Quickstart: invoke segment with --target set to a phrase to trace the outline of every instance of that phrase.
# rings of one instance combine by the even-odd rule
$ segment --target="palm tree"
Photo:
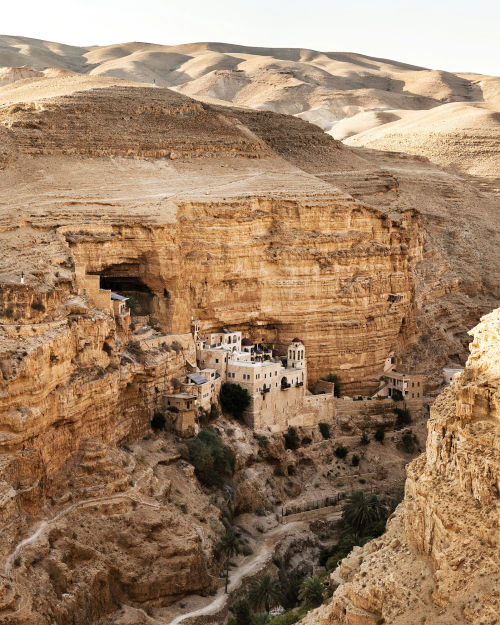
[[[255,580],[250,587],[248,595],[251,603],[255,610],[260,610],[264,609],[267,612],[280,604],[281,597],[280,588],[278,580],[270,575],[267,574],[260,578]]]
[[[222,538],[217,545],[217,551],[225,556],[226,560],[226,572],[225,591],[227,594],[228,587],[230,558],[240,553],[243,544],[238,534],[231,530],[229,530]]]
[[[342,517],[345,523],[356,532],[362,533],[365,528],[372,523],[382,520],[385,516],[386,512],[385,508],[379,501],[376,495],[366,496],[363,491],[354,491],[349,497],[342,510]]]
[[[303,601],[305,605],[313,607],[319,606],[323,600],[325,588],[322,579],[318,576],[312,576],[304,579],[299,590],[298,598]]]

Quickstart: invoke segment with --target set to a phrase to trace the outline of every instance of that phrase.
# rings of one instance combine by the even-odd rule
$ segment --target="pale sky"
[[[81,46],[138,41],[166,44],[212,41],[271,47],[299,47],[327,51],[349,51],[406,62],[435,69],[500,75],[500,0],[492,0],[203,0],[24,0],[20,2],[3,1],[0,16],[0,34],[25,36]]]

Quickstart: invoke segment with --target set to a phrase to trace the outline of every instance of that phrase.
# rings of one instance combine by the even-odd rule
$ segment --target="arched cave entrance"
[[[120,263],[105,268],[99,273],[100,277],[100,287],[103,289],[108,289],[123,296],[131,298],[137,302],[138,306],[134,312],[135,314],[146,315],[153,313],[153,303],[155,295],[145,282],[141,279],[141,268],[140,264]]]

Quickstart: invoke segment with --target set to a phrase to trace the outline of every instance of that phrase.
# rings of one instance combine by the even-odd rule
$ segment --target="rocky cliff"
[[[443,624],[452,622],[491,625],[497,622],[500,608],[500,552],[499,548],[500,488],[500,308],[485,317],[471,333],[474,338],[465,372],[434,402],[429,423],[426,452],[408,466],[404,500],[390,520],[385,535],[361,548],[355,548],[334,573],[331,581],[339,585],[330,604],[312,613],[304,620],[304,624],[348,624],[353,625],[385,622],[395,625],[411,623]]]

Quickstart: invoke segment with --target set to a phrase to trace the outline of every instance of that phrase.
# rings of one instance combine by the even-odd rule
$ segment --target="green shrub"
[[[300,617],[297,613],[297,611],[289,610],[273,618],[269,621],[267,625],[291,625],[296,624]]]
[[[183,349],[181,344],[179,341],[175,340],[174,340],[171,345],[171,348],[177,353],[178,353]]]
[[[140,305],[138,301],[134,298],[133,297],[129,297],[127,301],[127,307],[129,308],[131,315],[136,315],[137,313],[140,309]]]
[[[342,445],[340,445],[335,448],[334,452],[335,456],[341,459],[345,458],[347,456],[348,452],[347,448]]]
[[[353,454],[352,459],[351,457],[351,462],[352,466],[358,466],[360,462],[360,459],[358,455],[357,454]]]
[[[394,400],[392,401],[398,402],[403,400],[404,398],[402,392],[396,389],[393,389],[391,397]]]
[[[403,409],[399,408],[395,408],[394,411],[397,417],[396,422],[396,427],[400,428],[411,423],[411,416],[410,411],[406,408]]]
[[[375,431],[374,437],[377,442],[383,443],[385,436],[385,432],[383,429],[379,428]]]
[[[330,373],[324,378],[323,379],[334,384],[334,396],[336,397],[340,397],[340,379],[338,375]]]
[[[293,450],[297,450],[300,445],[300,441],[298,436],[297,431],[294,427],[289,427],[287,431],[284,435],[285,447],[287,449]]]
[[[220,486],[226,477],[230,477],[234,471],[235,457],[233,451],[228,447],[223,444],[221,439],[215,433],[205,430],[201,430],[196,437],[188,440],[186,444],[189,452],[190,459],[195,468],[196,475],[201,482],[208,486]]]
[[[330,429],[328,424],[323,422],[320,422],[318,427],[323,438],[324,439],[330,439]]]
[[[251,625],[253,624],[251,612],[249,602],[245,599],[239,599],[230,609],[233,614],[234,624],[237,625]]]
[[[403,432],[401,440],[402,445],[404,450],[408,453],[413,453],[415,448],[415,437],[410,429],[408,429]]]
[[[247,390],[239,385],[227,382],[222,385],[219,398],[222,406],[226,411],[239,421],[243,421],[243,414],[250,404],[251,398]]]
[[[253,437],[256,441],[257,440],[259,446],[262,447],[267,447],[269,444],[269,439],[265,436],[254,433]]]
[[[364,446],[368,445],[370,443],[370,439],[367,434],[364,430],[360,439],[360,444]]]

